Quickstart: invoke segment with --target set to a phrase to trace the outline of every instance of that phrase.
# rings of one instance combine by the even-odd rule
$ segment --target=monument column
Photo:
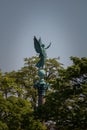
[[[44,78],[46,73],[45,72],[44,68],[45,62],[47,57],[46,50],[47,49],[50,47],[51,43],[50,43],[46,48],[44,44],[42,44],[41,37],[38,41],[37,39],[34,35],[34,47],[37,53],[39,53],[39,60],[36,65],[36,66],[38,69],[39,82],[38,80],[34,85],[34,87],[38,89],[38,106],[44,104],[45,102],[45,98],[44,98],[46,91],[48,88],[49,87],[51,86],[49,84],[45,82]]]
[[[40,79],[39,81],[34,84],[34,87],[38,89],[38,106],[39,106],[45,103],[45,98],[44,97],[48,88],[50,85],[47,83],[46,83],[44,79],[45,75],[45,70],[41,69],[39,70],[38,71],[38,75]]]

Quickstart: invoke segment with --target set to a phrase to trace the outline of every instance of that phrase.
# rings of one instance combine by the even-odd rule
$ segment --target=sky
[[[55,58],[60,57],[60,62],[67,66],[71,63],[70,62],[69,57],[72,56],[83,57],[87,57],[87,50],[86,52],[87,46],[87,0],[0,0],[0,68],[3,72],[7,72],[15,70],[19,70],[20,68],[24,66],[24,58],[28,58],[34,56],[36,56],[36,52],[34,48],[34,43],[33,39],[35,35],[37,38],[41,37],[42,41],[45,45],[46,47],[51,41],[52,45],[47,51],[48,58]]]

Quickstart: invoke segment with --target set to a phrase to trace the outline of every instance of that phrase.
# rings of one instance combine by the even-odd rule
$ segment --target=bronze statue
[[[34,35],[34,47],[37,53],[39,53],[39,57],[40,59],[36,65],[36,67],[41,68],[43,68],[47,57],[46,50],[47,49],[51,46],[51,42],[46,48],[44,44],[42,44],[41,39],[41,37],[38,41],[37,39]]]
[[[45,79],[46,73],[44,69],[44,65],[47,57],[46,50],[47,49],[51,46],[51,42],[46,48],[44,44],[42,44],[41,39],[40,37],[38,41],[37,39],[34,35],[34,47],[36,51],[39,55],[39,60],[36,65],[37,68],[38,66],[38,71],[39,81],[35,82],[34,84],[34,88],[37,88],[38,90],[38,106],[44,104],[45,98],[44,97],[48,88],[50,88],[50,84],[45,82],[44,77]]]

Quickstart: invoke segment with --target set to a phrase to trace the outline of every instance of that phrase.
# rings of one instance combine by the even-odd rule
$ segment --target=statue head
[[[44,49],[45,45],[44,44],[41,45]]]

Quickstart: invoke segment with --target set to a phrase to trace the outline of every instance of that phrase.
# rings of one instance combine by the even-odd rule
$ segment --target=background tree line
[[[36,57],[33,57],[29,58],[25,58],[24,61],[24,65],[20,70],[16,71],[8,72],[4,73],[0,72],[0,130],[47,130],[46,126],[42,123],[43,119],[46,123],[50,120],[56,123],[56,127],[60,130],[86,130],[87,128],[87,59],[86,57],[80,58],[76,57],[72,57],[70,58],[72,61],[72,65],[71,65],[66,68],[64,68],[62,64],[55,58],[51,59],[47,59],[45,67],[46,73],[46,75],[45,80],[51,84],[51,89],[47,92],[45,104],[41,106],[36,108],[37,96],[37,90],[35,90],[33,86],[34,82],[38,80],[37,69],[35,66],[36,62],[37,64],[38,58]]]

